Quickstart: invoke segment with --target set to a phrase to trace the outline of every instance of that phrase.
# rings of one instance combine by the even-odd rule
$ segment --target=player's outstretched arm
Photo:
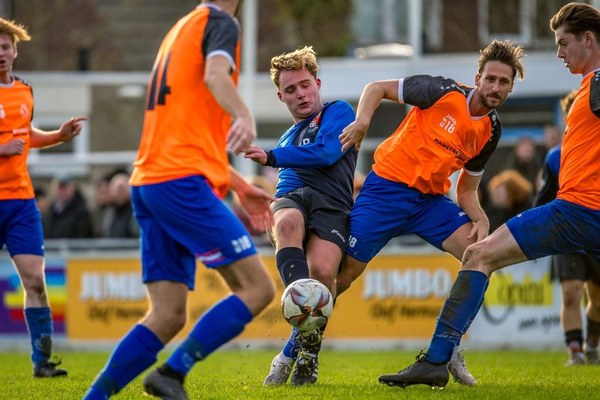
[[[263,149],[256,145],[252,145],[245,151],[244,158],[250,159],[255,162],[262,165],[266,165],[267,161],[267,154],[264,149]]]
[[[80,134],[82,127],[82,122],[88,119],[85,117],[74,117],[62,123],[59,129],[52,131],[44,131],[32,126],[30,138],[31,140],[31,147],[36,148],[41,148],[50,147],[73,139]]]
[[[398,80],[374,81],[366,85],[362,93],[358,103],[356,117],[355,121],[346,127],[339,136],[340,141],[342,144],[342,151],[347,151],[353,144],[358,150],[368,129],[373,115],[380,103],[382,99],[398,101]]]

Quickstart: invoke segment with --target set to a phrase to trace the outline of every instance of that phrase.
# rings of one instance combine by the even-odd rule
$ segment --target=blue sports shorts
[[[140,227],[142,270],[143,279],[145,283],[164,280],[184,283],[193,291],[196,262],[197,257],[206,267],[213,268],[223,266],[257,253],[256,248],[247,230],[226,204],[216,196],[204,177],[192,176],[158,184],[131,187],[131,195],[135,216]]]
[[[582,250],[591,256],[596,262],[600,262],[600,211],[591,209],[563,200],[558,199],[541,206],[527,210],[505,222],[521,249],[528,259],[535,259],[550,255],[570,253]]]
[[[0,249],[6,244],[9,253],[11,257],[22,254],[27,254],[43,256],[44,252],[43,231],[40,212],[34,199],[19,200],[0,200]]]
[[[368,262],[394,237],[409,234],[415,234],[434,246],[442,250],[442,242],[463,225],[471,221],[462,209],[447,196],[425,194],[402,183],[395,182],[379,177],[372,170],[368,175],[352,210],[350,217],[350,234],[348,246],[346,252],[355,259],[364,262]]]

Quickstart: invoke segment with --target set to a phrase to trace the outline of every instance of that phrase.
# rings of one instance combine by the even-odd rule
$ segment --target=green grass
[[[320,374],[318,384],[299,388],[288,385],[277,387],[263,387],[262,382],[276,351],[242,350],[223,350],[196,365],[186,380],[186,388],[191,399],[290,399],[294,400],[357,399],[377,400],[382,399],[538,399],[544,400],[593,398],[598,389],[600,366],[563,367],[566,357],[565,352],[469,351],[465,353],[469,368],[480,384],[475,387],[465,387],[451,382],[442,390],[420,385],[407,388],[388,387],[377,383],[378,374],[395,372],[411,363],[416,355],[416,351],[323,351],[321,355]],[[68,378],[46,379],[32,379],[28,355],[24,353],[0,353],[0,386],[3,390],[0,396],[3,400],[25,400],[80,399],[108,357],[108,353],[92,352],[59,352],[63,357],[63,366],[70,371]],[[141,378],[137,378],[124,389],[115,399],[149,399],[142,395]]]

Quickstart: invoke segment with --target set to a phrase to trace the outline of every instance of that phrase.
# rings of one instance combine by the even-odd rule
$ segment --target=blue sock
[[[447,363],[450,359],[455,346],[460,342],[462,336],[467,330],[477,313],[482,303],[488,283],[488,279],[486,275],[481,272],[472,270],[466,270],[459,272],[450,294],[443,307],[437,322],[436,328],[431,342],[427,351],[426,360],[435,364],[442,364]]]
[[[30,335],[32,350],[31,358],[34,365],[38,366],[46,362],[51,357],[51,348],[52,344],[51,340],[51,336],[53,329],[51,312],[49,307],[29,307],[24,310],[27,325]]]
[[[282,352],[286,357],[291,358],[295,360],[300,349],[299,343],[298,342],[298,338],[299,332],[296,328],[292,328],[291,334],[282,351]]]
[[[184,340],[167,360],[166,365],[175,371],[185,376],[196,362],[205,358],[219,347],[234,338],[242,332],[246,324],[252,320],[253,316],[251,312],[242,300],[235,295],[231,295],[213,306],[203,314],[190,333],[188,337]]]
[[[309,278],[309,270],[305,254],[303,249],[294,247],[287,247],[279,250],[276,254],[276,264],[285,287],[289,286],[294,281],[305,278]]]
[[[84,396],[83,399],[87,400],[106,399],[119,391],[127,384],[149,367],[156,362],[158,352],[164,347],[163,343],[150,329],[143,325],[137,323],[119,343],[112,353],[103,369],[97,377],[92,386]]]

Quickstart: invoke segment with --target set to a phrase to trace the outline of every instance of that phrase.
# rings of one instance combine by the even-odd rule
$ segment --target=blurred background
[[[111,312],[124,329],[145,312],[145,295],[139,279],[138,231],[132,218],[126,182],[140,137],[148,77],[160,42],[169,28],[199,2],[192,0],[0,0],[0,16],[27,25],[33,41],[20,43],[14,73],[33,85],[35,105],[34,124],[43,129],[55,129],[62,121],[78,114],[88,118],[80,137],[70,143],[45,150],[31,150],[29,164],[47,236],[47,275],[57,332],[76,339],[91,333],[101,338],[100,327],[108,329],[107,338],[119,337],[120,331],[102,319]],[[240,91],[256,117],[260,145],[270,148],[293,121],[278,97],[268,74],[271,56],[311,44],[318,53],[323,100],[345,99],[356,106],[363,88],[369,81],[419,74],[442,75],[473,86],[479,52],[493,39],[507,39],[525,46],[526,79],[515,84],[514,92],[499,110],[504,136],[486,169],[481,187],[482,204],[499,225],[514,213],[530,206],[546,151],[560,141],[564,123],[559,100],[579,84],[581,77],[570,74],[556,57],[554,38],[547,21],[567,0],[245,0],[240,17],[243,33]],[[391,244],[373,263],[358,286],[347,310],[352,322],[358,306],[364,308],[365,328],[384,324],[389,333],[364,331],[362,337],[382,336],[395,344],[400,340],[426,341],[459,266],[457,262],[411,237]],[[543,259],[513,275],[509,271],[492,281],[482,316],[472,329],[485,331],[483,346],[519,345],[518,337],[524,346],[561,346],[559,319],[560,295],[557,283],[549,280],[548,260]],[[386,101],[378,108],[359,155],[357,189],[371,166],[373,149],[401,123],[409,107]],[[0,263],[0,333],[25,333],[21,310],[22,293],[6,252],[2,252]],[[238,156],[231,161],[249,178],[275,179],[274,169],[260,168]],[[279,315],[277,306],[265,315],[267,327],[256,332],[270,330]],[[334,336],[357,336],[351,325],[332,330]],[[272,248],[267,244],[260,249],[272,264]],[[510,176],[490,182],[494,176],[511,169]],[[507,192],[512,186],[520,189],[518,196]],[[589,0],[596,8],[600,8],[600,0]],[[414,328],[417,320],[424,324],[417,332]],[[526,180],[514,178],[513,170]],[[202,275],[201,282],[214,282]],[[520,312],[518,319],[506,317]]]

